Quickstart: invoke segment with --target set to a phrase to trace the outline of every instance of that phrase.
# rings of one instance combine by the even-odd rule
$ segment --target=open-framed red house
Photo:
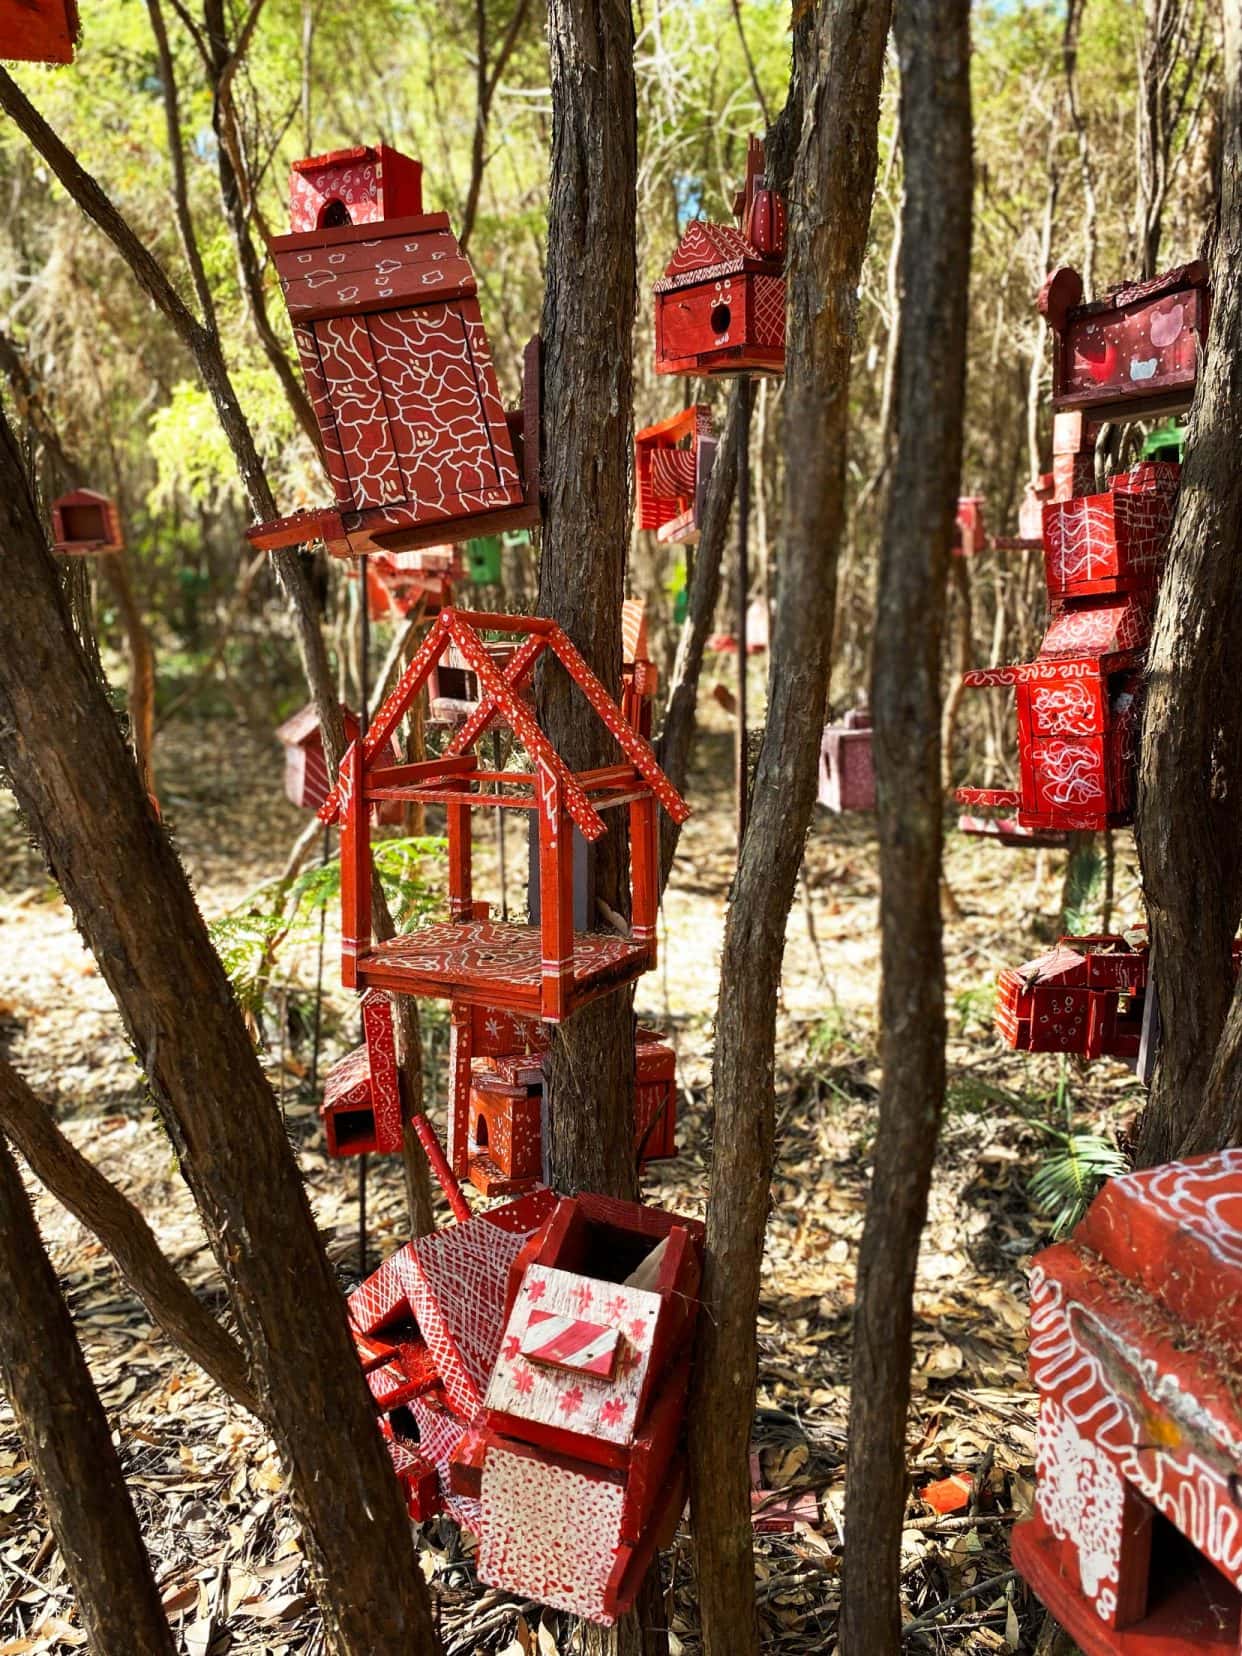
[[[347,750],[338,783],[319,814],[341,828],[343,985],[498,1007],[551,1022],[560,1022],[584,1003],[629,983],[655,965],[658,888],[658,805],[682,823],[690,809],[662,772],[647,741],[634,730],[558,624],[544,618],[442,610],[388,700],[378,711],[364,740]],[[444,804],[447,816],[450,919],[380,943],[371,939],[370,811],[384,799]],[[473,899],[471,866],[471,814],[496,807],[536,812],[539,826],[540,917],[538,926],[491,920]],[[558,755],[521,696],[544,652],[555,655],[616,741],[623,762],[574,774]],[[573,828],[589,843],[606,833],[605,811],[628,810],[631,853],[631,916],[628,934],[575,931],[573,921]],[[396,726],[452,644],[477,677],[483,699],[437,759],[393,766],[386,751]],[[474,748],[498,719],[508,725],[534,769],[525,772],[484,770]],[[484,632],[524,638],[501,674],[489,654]]]
[[[420,164],[382,147],[335,152],[296,163],[291,194],[292,234],[272,239],[271,250],[287,305],[334,495],[334,505],[252,527],[247,536],[256,547],[275,548],[320,538],[337,556],[399,551],[530,525],[539,521],[539,353],[537,340],[526,351],[522,410],[505,413],[469,262],[449,228],[447,214],[422,212]]]

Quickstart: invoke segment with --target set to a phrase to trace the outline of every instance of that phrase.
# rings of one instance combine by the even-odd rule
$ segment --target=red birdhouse
[[[986,543],[983,518],[984,497],[960,497],[957,504],[952,549],[955,555],[968,557],[983,549]]]
[[[1169,462],[1143,462],[1130,472],[1112,477],[1107,493],[1047,502],[1042,510],[1047,589],[1051,600],[1153,588],[1161,574],[1177,496],[1180,466]]]
[[[330,793],[330,782],[317,711],[313,703],[309,703],[277,728],[276,736],[285,748],[284,784],[286,797],[299,809],[319,811]],[[373,813],[373,820],[377,825],[399,823],[402,819],[401,802],[382,802]],[[358,717],[342,703],[341,709],[347,743],[356,741],[358,732]],[[394,764],[399,757],[394,745],[388,751]]]
[[[1082,278],[1070,267],[1060,267],[1047,278],[1037,302],[1054,335],[1052,407],[1056,410],[1087,410],[1095,420],[1144,418],[1185,409],[1192,399],[1202,344],[1206,339],[1209,309],[1208,268],[1196,261],[1144,282],[1121,284],[1096,301],[1082,303]]]
[[[681,822],[690,811],[661,771],[647,742],[636,733],[559,627],[542,618],[476,614],[443,609],[363,741],[349,748],[336,788],[319,814],[341,824],[343,983],[479,1003],[558,1023],[584,1002],[629,983],[655,964],[658,881],[657,803]],[[369,807],[382,800],[436,802],[447,806],[450,921],[374,944],[370,932]],[[472,810],[496,807],[534,811],[539,821],[540,926],[491,921],[472,895],[470,824]],[[555,655],[617,743],[622,763],[574,774],[558,756],[521,697],[544,650]],[[629,811],[631,854],[631,921],[627,935],[573,929],[573,828],[593,843],[607,830],[601,811],[624,807]],[[385,751],[402,717],[451,643],[457,645],[485,697],[436,760],[393,766]],[[473,749],[497,718],[507,724],[534,767],[533,771],[485,771]],[[484,631],[525,638],[501,675],[480,635]]]
[[[848,711],[841,724],[826,726],[821,740],[818,803],[837,813],[848,811],[870,811],[875,809],[875,778],[872,751],[872,729],[869,711],[865,708]]]
[[[1007,1045],[1026,1052],[1065,1052],[1092,1059],[1107,1055],[1131,1060],[1138,1056],[1149,957],[1145,940],[1134,947],[1119,935],[1062,937],[1053,951],[1019,967],[1004,969],[998,979],[995,1027]]]
[[[1242,1650],[1242,1524],[1237,1483],[1242,1459],[1242,1417],[1237,1382],[1242,1360],[1242,1152],[1234,1149],[1115,1178],[1107,1183],[1070,1239],[1037,1255],[1031,1270],[1030,1370],[1039,1399],[1034,1514],[1012,1532],[1012,1561],[1086,1656],[1186,1656],[1190,1651],[1235,1656]]]
[[[609,1626],[629,1608],[657,1547],[671,1538],[685,1501],[684,1426],[691,1340],[697,1315],[703,1244],[702,1224],[655,1209],[586,1195],[560,1201],[549,1224],[523,1248],[510,1273],[509,1311],[486,1392],[483,1419],[453,1461],[454,1486],[476,1492],[480,1502],[478,1574],[491,1584]]]
[[[340,1060],[328,1074],[320,1114],[325,1130],[328,1154],[335,1157],[364,1153],[392,1154],[401,1152],[403,1140],[399,1075],[397,1067],[392,1008],[388,997],[378,991],[369,991],[362,997],[363,1045]]]
[[[644,738],[650,740],[652,728],[653,701],[658,689],[658,669],[650,659],[644,600],[625,599],[622,606],[622,690],[621,709],[626,722]]]
[[[292,194],[295,225],[314,224],[274,240],[271,250],[287,304],[335,498],[334,508],[303,513],[247,531],[253,544],[270,549],[320,537],[338,555],[407,550],[442,542],[448,527],[460,539],[538,522],[539,379],[537,343],[527,349],[523,412],[508,417],[501,404],[472,270],[442,214],[421,214],[420,164],[382,148],[339,152],[297,164]]]
[[[734,202],[739,228],[699,220],[691,221],[664,275],[655,285],[656,372],[667,374],[727,376],[753,373],[783,374],[785,350],[785,210],[783,200],[765,185],[762,143],[752,138],[749,143],[746,187]]]
[[[687,544],[697,541],[717,444],[710,409],[701,403],[658,424],[640,430],[635,437],[635,472],[637,485],[639,528],[654,531],[661,542]]]
[[[117,506],[112,498],[91,489],[78,489],[59,497],[53,502],[51,510],[53,551],[61,555],[89,555],[123,551],[124,543]]]
[[[0,60],[66,64],[72,62],[80,34],[80,24],[75,0],[0,0]]]

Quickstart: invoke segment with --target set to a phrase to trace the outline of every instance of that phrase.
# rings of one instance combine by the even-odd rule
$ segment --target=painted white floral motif
[[[1073,1541],[1077,1554],[1082,1588],[1104,1617],[1108,1614],[1100,1595],[1105,1583],[1116,1585],[1120,1553],[1124,1489],[1120,1476],[1107,1456],[1090,1440],[1083,1436],[1055,1400],[1045,1397],[1040,1408],[1036,1453],[1039,1476],[1036,1499],[1041,1516],[1057,1539]]]

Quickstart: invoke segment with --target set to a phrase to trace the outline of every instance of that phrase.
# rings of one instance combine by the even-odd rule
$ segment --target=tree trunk
[[[134,592],[124,553],[104,554],[97,560],[102,578],[108,583],[118,609],[126,639],[129,670],[127,702],[131,741],[139,773],[146,791],[154,797],[156,791],[153,764],[155,698],[155,665],[151,639]]]
[[[0,1137],[0,1275],[6,1286],[0,1298],[0,1370],[74,1593],[93,1656],[174,1656],[175,1647],[107,1420],[42,1241],[14,1158]]]
[[[546,292],[542,328],[545,352],[543,453],[548,456],[538,609],[559,623],[612,695],[619,693],[621,656],[620,623],[630,516],[629,480],[632,412],[632,341],[636,284],[636,109],[632,26],[628,0],[550,0],[548,13],[553,115]],[[554,1033],[547,1068],[550,1175],[555,1188],[634,1198],[637,1186],[633,1141],[634,1049],[632,994],[622,990],[584,1007]],[[540,723],[563,758],[574,770],[615,762],[615,744],[563,670],[549,660],[538,682]],[[619,811],[595,851],[594,896],[622,915],[628,913],[626,835]]]
[[[880,870],[881,971],[879,1120],[855,1292],[845,1522],[846,1549],[841,1647],[853,1656],[889,1656],[901,1647],[900,1541],[906,1498],[905,1438],[912,1360],[912,1297],[944,1094],[945,992],[940,903],[943,803],[940,744],[941,656],[945,593],[962,449],[972,197],[969,0],[895,0],[894,23],[901,78],[900,123],[904,179],[896,444],[881,545],[872,688]]]
[[[183,871],[153,814],[103,695],[72,638],[54,570],[7,424],[0,422],[0,535],[6,575],[6,601],[0,608],[0,754],[27,825],[37,840],[112,991],[228,1285],[250,1357],[265,1416],[288,1468],[330,1645],[340,1652],[432,1651],[435,1647],[427,1591],[410,1547],[408,1522],[348,1333],[342,1296],[326,1259],[274,1101]]]
[[[757,1359],[756,1314],[773,1157],[775,1020],[786,925],[815,794],[831,649],[838,544],[843,520],[850,353],[855,339],[857,295],[875,179],[879,99],[890,10],[887,0],[838,0],[805,10],[794,28],[794,73],[786,129],[798,146],[791,193],[788,268],[790,319],[784,421],[788,470],[783,555],[771,649],[769,705],[724,939],[713,1073],[715,1128],[707,1217],[707,1259],[690,1417],[691,1480],[706,1656],[734,1656],[757,1648],[747,1454],[753,1416]]]
[[[1233,992],[1229,953],[1242,911],[1242,864],[1237,827],[1242,778],[1242,724],[1235,690],[1242,673],[1242,592],[1236,576],[1242,553],[1242,474],[1236,462],[1242,439],[1242,33],[1242,0],[1224,0],[1225,47],[1220,218],[1212,266],[1212,310],[1183,469],[1178,504],[1147,663],[1147,691],[1139,774],[1137,837],[1152,946],[1152,977],[1161,1013],[1161,1040],[1149,1102],[1139,1124],[1136,1156],[1146,1166],[1242,1141],[1242,1011]]]
[[[124,1278],[166,1336],[196,1362],[235,1401],[257,1417],[262,1410],[248,1379],[245,1357],[236,1342],[199,1301],[163,1253],[143,1214],[62,1134],[49,1109],[9,1064],[0,1058],[0,1127],[23,1154],[35,1175],[51,1194],[104,1244],[115,1260]]]

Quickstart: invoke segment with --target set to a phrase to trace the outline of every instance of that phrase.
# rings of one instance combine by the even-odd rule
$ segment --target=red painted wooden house
[[[331,791],[326,757],[316,709],[313,703],[308,703],[277,728],[276,736],[285,749],[284,787],[286,798],[299,809],[319,811]],[[403,819],[400,801],[380,803],[372,814],[376,825],[398,823]],[[351,709],[342,704],[341,710],[347,743],[355,741],[358,733],[358,719]],[[390,745],[389,752],[392,762],[397,762],[396,745]]]
[[[66,64],[72,62],[80,34],[80,23],[75,0],[0,0],[0,60]]]
[[[1148,951],[1145,937],[1132,944],[1120,935],[1062,936],[1054,950],[1017,968],[1006,968],[998,977],[995,1027],[1007,1045],[1025,1052],[1065,1052],[1092,1059],[1107,1055],[1129,1060],[1138,1057],[1148,968]]]
[[[821,741],[817,802],[835,813],[850,811],[870,811],[875,809],[875,778],[872,748],[872,728],[869,710],[863,708],[848,711],[841,723],[825,727]]]
[[[737,227],[696,220],[690,223],[663,276],[655,285],[656,372],[666,374],[726,376],[758,373],[783,374],[785,351],[785,208],[782,198],[766,186],[762,143],[752,138],[749,142],[746,185],[734,201]]]
[[[635,471],[640,529],[655,531],[658,540],[665,543],[690,544],[698,540],[710,474],[715,460],[717,444],[710,407],[698,404],[664,421],[635,433]]]
[[[124,542],[117,505],[111,497],[93,490],[80,488],[58,497],[51,505],[53,551],[60,555],[91,555],[124,551]]]
[[[328,1155],[335,1157],[366,1153],[395,1154],[402,1150],[403,1132],[399,1071],[397,1066],[393,1016],[389,996],[373,989],[362,996],[363,1044],[338,1061],[328,1073],[319,1114],[324,1126]]]
[[[1242,1150],[1234,1149],[1115,1178],[1105,1185],[1070,1240],[1039,1253],[1031,1270],[1030,1370],[1040,1398],[1034,1514],[1012,1532],[1013,1562],[1087,1656],[1189,1656],[1190,1652],[1237,1656],[1242,1649],[1242,1410],[1237,1379],[1242,1370]]]
[[[653,1208],[587,1195],[560,1200],[550,1221],[520,1252],[511,1268],[505,1329],[485,1394],[482,1420],[462,1442],[453,1461],[453,1486],[479,1500],[479,1575],[491,1584],[609,1626],[629,1608],[656,1549],[670,1540],[685,1502],[684,1420],[703,1251],[702,1224]]]
[[[539,374],[537,342],[526,351],[523,409],[505,414],[479,308],[475,277],[443,214],[422,213],[420,164],[382,147],[334,152],[296,164],[291,192],[292,234],[273,239],[271,250],[287,305],[334,495],[333,506],[254,527],[247,533],[255,546],[274,548],[320,538],[339,556],[407,550],[458,539],[538,522]]]
[[[347,987],[368,987],[492,1006],[558,1023],[583,1003],[632,981],[655,964],[658,890],[658,805],[683,822],[690,811],[658,766],[648,743],[636,733],[557,624],[541,618],[479,614],[443,609],[362,742],[351,746],[321,817],[341,824],[343,981]],[[369,811],[374,803],[389,801],[443,803],[447,814],[450,919],[379,944],[370,937]],[[472,894],[470,825],[473,810],[497,808],[536,812],[539,825],[540,926],[493,921]],[[616,765],[575,774],[560,760],[521,696],[545,650],[558,659],[616,741],[621,757]],[[386,750],[396,726],[451,643],[457,645],[486,697],[437,758],[409,765],[392,765]],[[603,811],[628,810],[631,848],[631,919],[627,935],[575,930],[573,911],[573,828],[591,843],[607,831]],[[497,719],[507,724],[534,768],[526,772],[484,770],[474,749]],[[486,631],[523,640],[502,674],[495,668],[481,634]]]

